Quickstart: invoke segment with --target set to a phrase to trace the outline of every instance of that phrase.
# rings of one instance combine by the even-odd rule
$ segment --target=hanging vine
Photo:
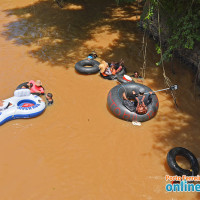
[[[165,50],[164,48],[162,59],[166,61],[170,60],[173,56],[175,51],[181,49],[187,49],[192,50],[196,42],[200,42],[200,0],[146,0],[145,3],[151,5],[147,12],[145,12],[145,16],[141,16],[143,23],[143,28],[147,30],[149,25],[152,21],[152,17],[156,16],[158,8],[159,8],[162,15],[166,20],[166,26],[168,30],[168,38],[165,45]],[[116,0],[118,4],[121,2],[133,2],[137,0]],[[158,54],[160,54],[160,49],[157,44],[156,49]],[[157,65],[161,65],[161,59],[157,64]],[[163,32],[162,27],[161,29],[161,35]]]
[[[160,9],[160,11],[166,20],[166,25],[168,32],[168,37],[163,54],[162,59],[167,61],[171,59],[175,51],[181,49],[186,49],[193,50],[195,42],[200,42],[200,0],[178,0],[180,1],[173,0],[167,1],[169,0],[146,0],[151,4],[151,8],[146,14],[146,16],[143,16],[143,21],[145,22],[143,27],[148,29],[148,25],[152,22],[152,17],[156,16],[157,10]],[[160,54],[160,47],[156,46],[157,53]],[[160,60],[156,65],[160,65],[162,61]],[[163,31],[161,28],[161,33]]]

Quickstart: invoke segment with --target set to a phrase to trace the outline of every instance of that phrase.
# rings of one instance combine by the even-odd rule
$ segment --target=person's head
[[[136,70],[134,73],[134,77],[136,77],[136,79],[139,75],[139,74]]]
[[[35,85],[39,87],[42,86],[42,82],[39,80],[38,79],[35,83]]]
[[[144,88],[140,88],[139,90],[139,94],[142,95],[144,94],[145,90]]]
[[[101,65],[105,66],[103,67],[108,67],[108,63],[106,61],[102,60],[101,63]]]
[[[94,58],[98,57],[96,52],[94,51],[92,51],[92,54]]]
[[[111,66],[115,66],[116,63],[112,61],[110,65]]]
[[[52,99],[53,96],[52,93],[48,93],[47,92],[46,97],[48,100]]]

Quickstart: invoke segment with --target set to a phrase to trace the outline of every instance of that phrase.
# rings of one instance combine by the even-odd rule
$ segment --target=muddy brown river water
[[[33,79],[41,79],[47,92],[53,92],[55,104],[47,109],[41,116],[33,119],[22,119],[11,121],[0,127],[0,200],[92,200],[171,199],[199,199],[200,195],[196,193],[179,193],[175,192],[167,193],[165,189],[165,174],[174,175],[168,167],[166,161],[166,155],[172,147],[180,146],[190,149],[200,160],[200,125],[199,121],[200,105],[198,87],[194,95],[194,74],[188,67],[176,60],[165,65],[167,76],[180,87],[176,94],[179,111],[175,108],[173,100],[169,93],[162,92],[158,93],[160,105],[158,113],[155,118],[138,126],[134,126],[130,123],[116,118],[107,110],[106,101],[108,92],[118,82],[103,80],[98,74],[86,76],[75,73],[74,66],[76,62],[86,57],[95,48],[100,58],[108,61],[117,60],[123,58],[130,74],[136,70],[140,71],[143,64],[143,57],[141,52],[143,33],[137,26],[141,9],[134,5],[117,7],[113,1],[71,0],[61,9],[53,1],[25,0],[9,0],[0,2],[0,65],[1,69],[0,78],[0,88],[1,100],[12,96],[15,88],[20,83]],[[165,88],[162,72],[162,68],[155,65],[159,58],[155,51],[153,39],[148,39],[146,76],[144,84],[155,90]],[[188,163],[184,159],[180,165],[188,168]],[[170,71],[173,63],[175,75]]]

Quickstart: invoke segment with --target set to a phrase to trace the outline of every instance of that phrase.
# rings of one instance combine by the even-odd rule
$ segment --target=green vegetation
[[[159,8],[161,18],[164,17],[165,19],[169,37],[165,46],[165,50],[163,54],[163,60],[169,60],[173,55],[176,50],[181,49],[193,49],[195,43],[200,41],[200,0],[146,0],[149,5],[149,9],[146,13],[146,16],[142,17],[145,22],[143,27],[148,29],[148,25],[152,22],[151,21],[152,16],[157,16]],[[119,3],[123,1],[124,2],[131,2],[128,0],[115,0]],[[156,46],[157,52],[160,53],[160,49],[159,46]],[[164,30],[160,29],[161,33]],[[134,1],[136,0],[132,0],[132,2]]]

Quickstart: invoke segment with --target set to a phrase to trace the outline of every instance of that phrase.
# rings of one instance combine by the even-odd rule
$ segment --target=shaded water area
[[[176,111],[171,94],[163,92],[158,93],[160,105],[157,116],[140,127],[134,126],[130,123],[116,118],[107,110],[106,101],[108,92],[118,82],[103,80],[98,74],[86,76],[75,73],[74,66],[76,62],[86,57],[92,50],[96,50],[100,58],[109,61],[118,60],[123,58],[130,74],[136,70],[140,71],[143,64],[142,45],[143,33],[137,25],[142,8],[135,4],[116,6],[113,1],[69,0],[61,10],[53,1],[25,0],[9,0],[0,2],[0,68],[1,100],[12,96],[14,90],[18,84],[32,79],[41,79],[47,92],[53,92],[55,104],[37,118],[11,121],[0,127],[0,199],[5,200],[36,200],[41,199],[53,200],[58,199],[89,200],[94,199],[98,200],[123,199],[199,199],[200,195],[196,193],[165,193],[165,174],[173,175],[166,163],[166,155],[172,147],[180,146],[190,149],[200,160],[200,151],[199,147],[200,139],[200,125],[199,121],[200,103],[198,93],[194,96],[194,74],[184,65],[175,60],[171,63],[166,64],[166,73],[174,83],[179,84],[179,89],[176,94],[179,110]],[[146,78],[144,84],[155,90],[165,88],[162,69],[154,64],[160,59],[155,50],[155,42],[148,38]],[[188,163],[183,161],[182,166],[188,167]],[[173,63],[175,74],[170,71]]]

